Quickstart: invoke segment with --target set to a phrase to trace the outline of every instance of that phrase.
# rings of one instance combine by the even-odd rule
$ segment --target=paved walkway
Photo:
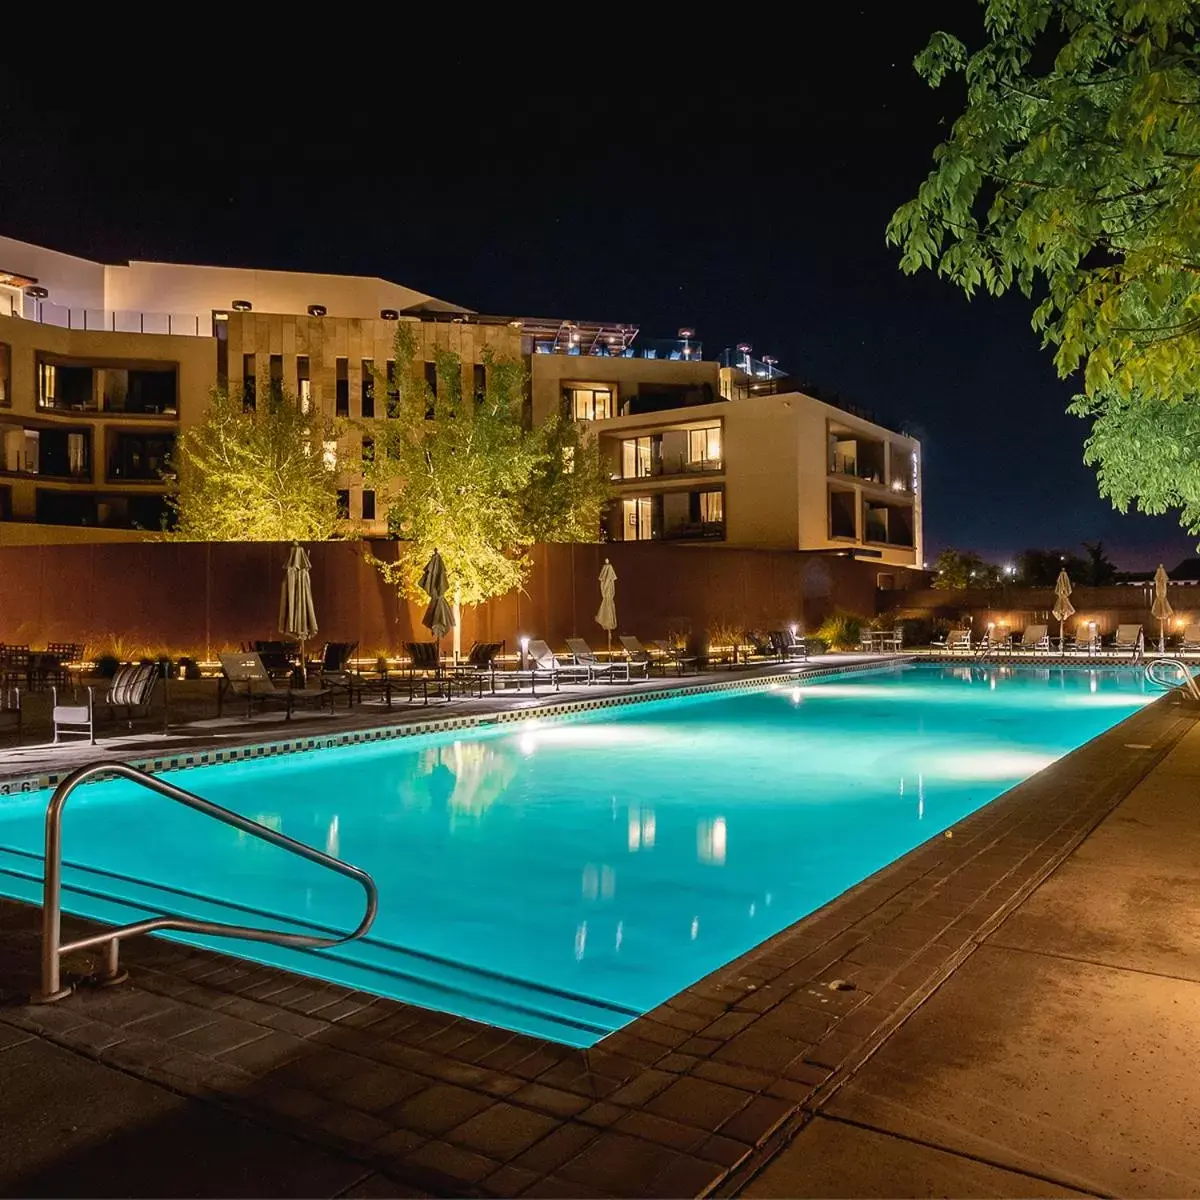
[[[812,1109],[814,1116],[744,1191],[752,1197],[885,1196],[1200,1195],[1200,727],[1194,728],[1056,872],[1008,917],[847,1083]]]

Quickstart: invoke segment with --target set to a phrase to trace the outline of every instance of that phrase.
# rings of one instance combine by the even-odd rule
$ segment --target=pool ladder
[[[31,998],[36,1003],[48,1003],[69,996],[73,986],[62,987],[60,971],[63,954],[105,944],[105,964],[93,981],[104,986],[120,983],[128,976],[120,967],[119,948],[122,938],[166,929],[249,940],[296,948],[315,949],[333,947],[363,937],[373,925],[378,909],[378,890],[372,877],[362,870],[125,763],[100,761],[79,767],[57,784],[46,813],[41,972],[41,990]],[[309,861],[325,867],[358,883],[366,893],[366,910],[356,929],[341,937],[324,937],[172,916],[153,917],[63,944],[61,937],[62,841],[62,814],[68,798],[78,786],[99,775],[115,775]]]
[[[1160,677],[1156,670],[1160,667],[1168,667],[1177,670],[1182,677],[1182,684],[1186,689],[1192,700],[1200,702],[1200,691],[1187,665],[1178,658],[1157,658],[1147,663],[1145,670],[1145,676],[1148,681],[1165,689],[1170,689],[1178,685],[1168,680]]]

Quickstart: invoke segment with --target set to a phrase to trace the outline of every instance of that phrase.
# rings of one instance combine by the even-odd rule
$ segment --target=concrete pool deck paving
[[[835,900],[591,1049],[581,1052],[161,940],[128,942],[129,985],[83,990],[55,1007],[25,1006],[36,962],[38,911],[0,901],[0,1119],[13,1152],[0,1156],[3,1194],[540,1195],[921,1195],[1200,1194],[1200,1041],[1199,822],[1193,797],[1200,780],[1200,724],[1174,695],[1143,710]]]

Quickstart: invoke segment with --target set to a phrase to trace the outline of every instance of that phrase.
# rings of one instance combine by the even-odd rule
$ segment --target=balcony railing
[[[71,330],[90,332],[140,333],[185,336],[211,336],[211,317],[202,318],[195,314],[145,312],[134,310],[112,310],[62,306],[26,297],[24,319]]]
[[[662,532],[662,540],[723,540],[725,536],[725,525],[723,521],[706,521],[686,522],[664,528]]]
[[[686,460],[681,456],[671,459],[656,459],[649,466],[649,470],[640,470],[633,474],[615,473],[610,477],[616,482],[632,482],[645,479],[665,476],[707,474],[718,474],[724,472],[724,463],[722,458],[712,459]]]

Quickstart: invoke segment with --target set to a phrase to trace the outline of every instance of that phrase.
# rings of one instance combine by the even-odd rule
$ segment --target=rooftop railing
[[[202,318],[195,314],[145,312],[134,310],[114,310],[63,306],[26,297],[24,312],[11,314],[42,324],[78,331],[155,334],[185,336],[211,336],[211,317]]]

